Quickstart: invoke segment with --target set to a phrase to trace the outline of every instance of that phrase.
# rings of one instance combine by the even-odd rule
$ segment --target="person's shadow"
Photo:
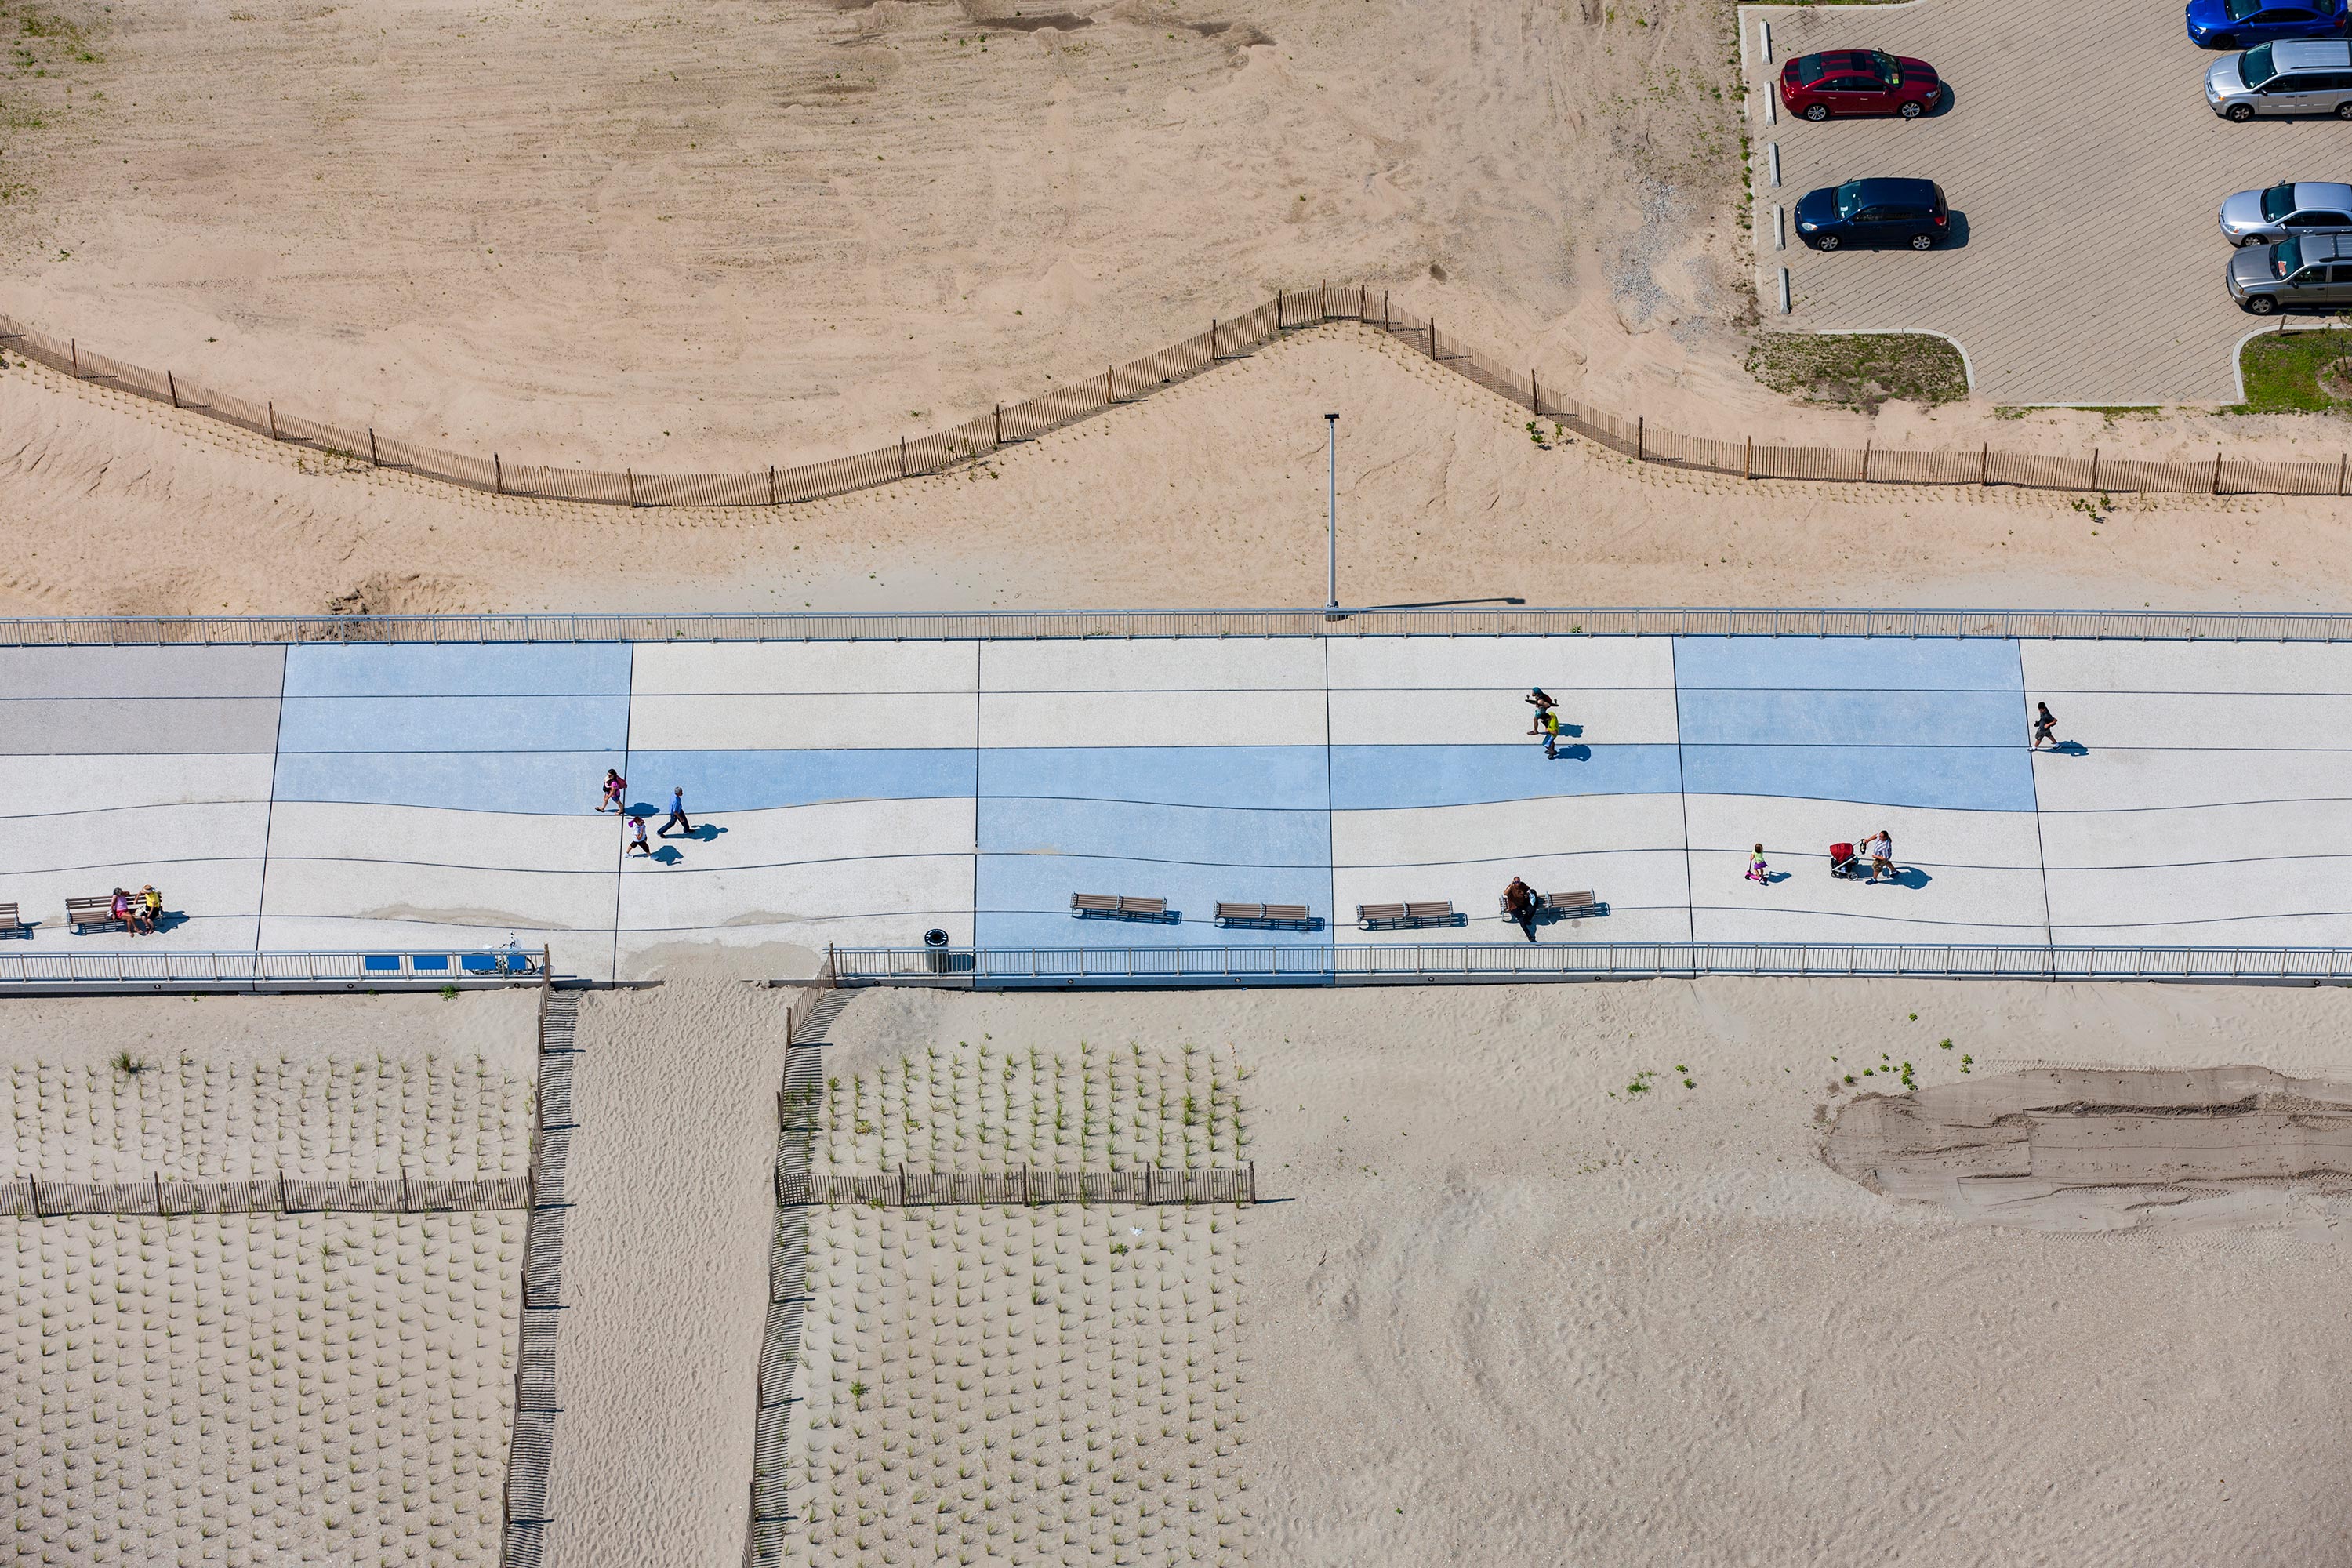
[[[2089,755],[2087,746],[2078,741],[2069,740],[2055,742],[2050,749],[2060,754],[2077,757]]]
[[[1932,879],[1928,873],[1916,867],[1903,867],[1897,868],[1890,880],[1892,884],[1913,889],[1924,889]]]
[[[1590,761],[1592,754],[1591,748],[1581,743],[1566,745],[1558,748],[1555,756],[1546,760]]]
[[[654,861],[666,866],[676,866],[682,862],[683,857],[679,849],[673,844],[666,844],[654,850],[650,858]]]

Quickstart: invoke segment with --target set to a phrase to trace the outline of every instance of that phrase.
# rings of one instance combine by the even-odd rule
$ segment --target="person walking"
[[[2054,717],[2045,702],[2036,702],[2037,710],[2032,728],[2032,744],[2031,749],[2039,750],[2046,740],[2054,746],[2057,742],[2054,733]]]
[[[623,811],[626,782],[615,770],[609,769],[603,786],[601,802],[595,809],[599,813]]]
[[[1507,916],[1520,926],[1528,941],[1534,943],[1538,940],[1535,931],[1536,897],[1533,889],[1521,879],[1515,877],[1505,890],[1503,900]]]
[[[1877,883],[1883,872],[1889,881],[1895,879],[1895,868],[1892,858],[1891,835],[1883,827],[1868,841],[1866,851],[1871,860],[1871,873],[1866,880],[1871,883]]]
[[[1538,717],[1538,729],[1543,736],[1544,753],[1548,759],[1557,759],[1557,745],[1559,731],[1559,721],[1555,709],[1546,708],[1539,710]]]
[[[625,853],[636,853],[650,857],[652,852],[646,836],[646,816],[642,812],[632,815],[628,819],[634,835]]]
[[[1765,858],[1763,845],[1757,843],[1749,858],[1744,879],[1761,886],[1769,887],[1768,864]]]
[[[656,836],[667,837],[674,826],[687,836],[692,836],[693,830],[683,805],[682,787],[674,786],[672,802],[668,817]]]

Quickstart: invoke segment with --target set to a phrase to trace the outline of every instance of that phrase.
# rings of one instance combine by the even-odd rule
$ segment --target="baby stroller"
[[[1852,843],[1834,843],[1829,848],[1832,875],[1836,878],[1860,879],[1865,876],[1867,868],[1858,858]]]

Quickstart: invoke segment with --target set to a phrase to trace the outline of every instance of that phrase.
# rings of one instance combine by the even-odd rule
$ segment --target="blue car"
[[[2347,0],[2189,0],[2186,11],[2187,34],[2196,47],[2211,49],[2242,49],[2273,40],[2342,37],[2347,35]]]
[[[1905,178],[1872,178],[1848,181],[1840,185],[1810,191],[1797,202],[1793,212],[1801,242],[1816,250],[1832,250],[1853,246],[1906,246],[1921,251],[1934,247],[1949,235],[1949,214],[1943,192],[1931,181]]]

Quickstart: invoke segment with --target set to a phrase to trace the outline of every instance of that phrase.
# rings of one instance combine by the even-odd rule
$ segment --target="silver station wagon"
[[[2305,233],[2352,232],[2352,184],[2320,182],[2283,182],[2265,189],[2242,191],[2225,198],[2218,214],[2222,236],[2235,246],[2273,243]]]
[[[2334,308],[2352,304],[2352,235],[2311,235],[2288,239],[2274,245],[2251,247],[2236,251],[2229,261],[2225,276],[2228,290],[2243,310],[2258,315],[2269,315],[2289,306]]]
[[[2352,39],[2291,39],[2262,44],[2242,53],[2216,60],[2206,74],[2205,94],[2214,112],[2238,123],[2261,116],[2333,114],[2352,120]]]

